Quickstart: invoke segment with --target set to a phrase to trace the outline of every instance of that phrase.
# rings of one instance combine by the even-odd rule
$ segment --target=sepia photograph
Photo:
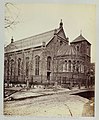
[[[4,30],[5,34],[4,49],[4,79],[3,92],[4,96],[3,101],[3,114],[6,116],[19,116],[52,117],[95,117],[95,74],[96,52],[96,4],[71,4],[37,3],[20,3],[6,2],[4,7],[5,11],[4,16]]]

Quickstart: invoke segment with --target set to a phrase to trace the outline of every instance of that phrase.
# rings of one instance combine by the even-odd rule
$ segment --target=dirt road
[[[89,100],[85,98],[75,95],[71,95],[64,93],[59,93],[57,94],[56,94],[45,96],[40,97],[36,98],[27,99],[19,101],[9,101],[5,102],[4,107],[4,114],[7,115],[21,115],[38,116],[51,116],[49,117],[53,116],[57,117],[60,116],[64,117],[71,116],[75,117],[76,116],[82,116],[83,108],[84,106]]]

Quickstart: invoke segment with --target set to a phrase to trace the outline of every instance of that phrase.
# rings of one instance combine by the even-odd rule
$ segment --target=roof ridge
[[[21,48],[21,49],[27,46],[28,44],[28,47],[32,47],[30,46],[34,47],[39,45],[39,46],[43,44],[41,43],[45,42],[47,45],[49,41],[54,37],[55,31],[56,30],[56,34],[57,33],[61,30],[58,28],[57,29],[54,29],[48,31],[35,35],[28,37],[15,41],[12,43],[8,44],[5,48],[6,48],[10,45],[11,47],[12,44],[16,46],[17,48]]]
[[[46,31],[48,32],[43,32],[39,34],[33,35],[29,37],[24,38],[16,41],[14,41],[14,43],[17,42],[22,41],[26,39],[27,39],[38,36],[45,34],[46,34],[55,30],[55,29],[51,29],[53,30]],[[56,29],[57,31],[59,28]]]

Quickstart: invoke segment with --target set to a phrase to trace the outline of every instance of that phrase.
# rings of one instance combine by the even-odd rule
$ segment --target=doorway
[[[50,73],[52,72],[47,72],[47,80],[50,81]]]

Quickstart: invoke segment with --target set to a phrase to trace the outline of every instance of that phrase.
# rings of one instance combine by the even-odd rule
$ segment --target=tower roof
[[[86,41],[90,44],[87,39],[85,39],[82,35],[81,33],[77,38],[72,41],[71,43],[82,42],[82,41]]]

